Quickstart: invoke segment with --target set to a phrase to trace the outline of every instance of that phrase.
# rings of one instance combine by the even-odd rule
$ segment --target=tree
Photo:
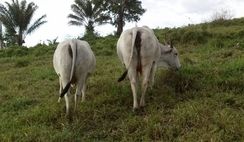
[[[2,25],[1,20],[0,22],[0,49],[3,48],[3,38]]]
[[[58,37],[54,38],[56,39],[50,40],[48,38],[47,43],[48,41],[48,46],[55,45],[59,44],[58,43],[57,41]]]
[[[146,10],[142,8],[141,4],[142,2],[138,0],[112,0],[108,2],[107,7],[108,11],[110,15],[110,23],[116,27],[117,27],[117,31],[116,34],[119,35],[121,34],[123,30],[123,26],[124,26],[126,21],[130,22],[134,21],[136,22],[140,20],[140,16],[144,13],[145,13]]]
[[[211,18],[210,21],[216,22],[220,22],[231,19],[235,16],[234,15],[230,10],[226,9],[222,9],[213,13]]]
[[[34,31],[42,25],[48,21],[45,21],[46,15],[43,15],[32,23],[33,24],[30,24],[33,17],[35,13],[38,8],[39,7],[32,2],[31,2],[27,4],[26,0],[22,0],[20,3],[18,0],[12,0],[12,3],[5,2],[6,6],[6,8],[4,5],[0,4],[0,20],[5,28],[6,30],[5,36],[7,37],[10,42],[16,43],[21,46],[24,42],[25,36],[34,32]]]
[[[86,34],[94,34],[94,25],[96,24],[100,25],[106,23],[106,22],[109,18],[104,11],[103,5],[104,7],[105,1],[103,0],[75,0],[75,4],[73,4],[71,5],[71,9],[73,12],[73,13],[68,15],[68,18],[72,19],[69,22],[70,25],[80,26],[84,25],[86,30]]]

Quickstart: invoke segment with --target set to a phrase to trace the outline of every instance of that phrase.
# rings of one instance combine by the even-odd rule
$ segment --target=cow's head
[[[167,45],[160,44],[161,52],[161,54],[159,62],[159,66],[162,66],[167,67],[171,69],[178,70],[181,66],[179,59],[179,54],[177,50],[173,45],[171,41],[170,44],[165,44]]]

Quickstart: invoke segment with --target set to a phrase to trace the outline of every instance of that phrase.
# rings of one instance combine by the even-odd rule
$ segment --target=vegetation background
[[[157,70],[155,86],[147,92],[146,99],[147,106],[141,112],[132,112],[132,96],[128,79],[120,83],[115,82],[124,70],[123,66],[119,61],[116,54],[116,36],[99,37],[95,38],[88,36],[83,39],[89,42],[97,58],[96,72],[90,77],[87,83],[87,100],[79,105],[79,109],[70,120],[65,117],[64,102],[57,104],[59,87],[58,78],[53,69],[52,56],[57,44],[44,45],[40,44],[33,48],[13,46],[0,51],[0,140],[5,141],[194,141],[244,141],[244,22],[244,18],[229,20],[217,21],[177,28],[154,29],[155,33],[162,43],[165,38],[173,37],[175,45],[179,51],[182,67],[180,71],[174,72],[162,69]]]

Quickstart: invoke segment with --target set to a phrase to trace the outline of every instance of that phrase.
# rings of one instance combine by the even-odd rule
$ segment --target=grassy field
[[[244,47],[242,43],[244,38],[240,33],[243,31],[235,25],[226,29],[226,33],[220,30],[221,26],[206,28],[211,35],[206,34],[201,35],[201,31],[196,33],[203,37],[207,36],[205,41],[200,44],[191,41],[187,42],[187,35],[192,31],[198,31],[198,29],[202,29],[202,25],[193,26],[177,29],[171,29],[172,35],[182,30],[189,32],[176,42],[180,54],[180,58],[182,66],[181,70],[177,72],[173,72],[162,69],[158,69],[154,88],[148,91],[146,95],[146,106],[143,110],[136,112],[132,112],[132,95],[128,79],[118,84],[117,80],[124,71],[122,64],[119,61],[115,52],[115,44],[117,39],[114,37],[110,37],[89,41],[91,44],[96,54],[97,62],[96,72],[89,78],[87,85],[87,98],[86,102],[80,104],[77,113],[73,115],[72,119],[65,118],[65,102],[57,104],[59,86],[58,77],[55,73],[52,64],[52,57],[55,47],[51,46],[41,46],[34,48],[11,48],[0,51],[0,141],[127,141],[190,141],[194,142],[199,141],[244,141]],[[224,36],[231,33],[227,31],[233,31],[233,35],[238,35],[239,39],[234,39]],[[161,36],[166,30],[156,30],[161,40]],[[192,39],[192,41],[201,42],[201,39]],[[219,39],[213,37],[223,38],[223,41],[218,41]],[[241,44],[235,46],[237,42]]]

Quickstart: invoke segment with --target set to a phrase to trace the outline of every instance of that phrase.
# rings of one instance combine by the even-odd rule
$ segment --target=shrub
[[[49,54],[53,54],[54,51],[56,47],[56,45],[46,46],[48,45],[44,45],[38,44],[40,45],[37,45],[29,50],[31,50],[31,53],[29,54],[36,56],[40,56]]]
[[[108,37],[101,38],[101,37],[90,43],[88,44],[90,44],[92,49],[95,53],[97,55],[102,55],[109,56],[114,54],[116,50],[116,48],[117,38],[113,36],[106,36]]]
[[[15,63],[15,67],[25,67],[29,65],[30,63],[30,61],[26,60],[19,60]]]
[[[225,45],[223,41],[221,39],[217,38],[218,39],[214,39],[210,41],[210,46],[219,48],[223,48]]]
[[[244,38],[244,30],[240,30],[242,31],[237,32],[235,36],[239,38]]]
[[[0,51],[0,55],[1,55],[0,57],[20,57],[28,55],[28,48],[24,47],[14,46],[10,46],[12,47],[9,47]]]
[[[202,44],[206,42],[209,37],[211,37],[211,34],[205,31],[186,31],[181,37],[181,43],[185,43],[186,45],[186,43],[195,44]]]

